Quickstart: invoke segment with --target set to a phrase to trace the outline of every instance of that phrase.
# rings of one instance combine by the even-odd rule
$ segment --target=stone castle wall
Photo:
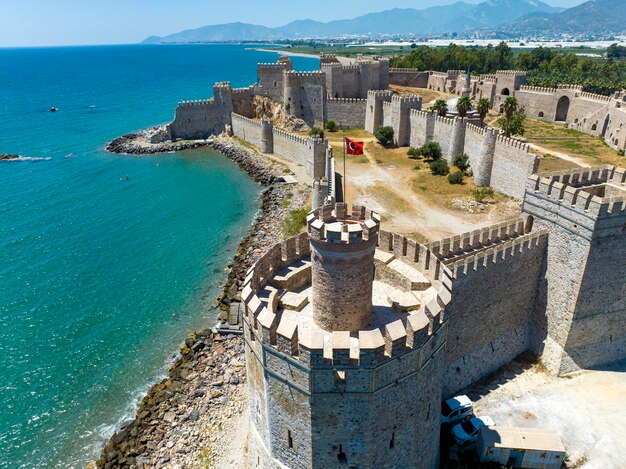
[[[541,231],[524,235],[524,223],[513,221],[503,236],[496,228],[495,237],[484,244],[490,246],[470,255],[462,254],[451,258],[447,263],[452,267],[454,274],[452,289],[453,301],[448,309],[449,333],[446,348],[446,371],[444,381],[444,396],[450,396],[513,360],[518,355],[532,348],[530,340],[530,327],[534,312],[536,294],[547,243],[547,232]],[[460,235],[461,240],[474,234]],[[512,239],[502,242],[501,237]]]
[[[231,118],[233,134],[257,146],[262,153],[272,153],[300,165],[306,169],[308,175],[315,179],[326,177],[326,155],[327,141],[323,139],[317,139],[309,137],[304,137],[275,128],[270,120],[253,120],[233,113]]]
[[[505,194],[518,199],[523,199],[525,192],[525,185],[528,177],[537,172],[539,163],[539,159],[536,155],[529,153],[529,149],[528,145],[520,141],[499,135],[496,140],[493,161],[491,180],[491,186]]]
[[[545,314],[536,316],[534,330],[540,331],[545,340],[537,340],[537,350],[546,366],[555,373],[564,374],[583,368],[592,368],[623,358],[626,352],[626,300],[624,292],[625,264],[615,260],[624,258],[626,251],[626,200],[624,196],[626,189],[626,173],[624,169],[607,166],[548,174],[543,176],[533,175],[528,181],[523,211],[533,217],[535,226],[548,229],[550,233],[546,265],[543,274],[547,280],[538,296],[544,303]]]
[[[346,98],[338,98],[340,99],[329,98],[326,104],[327,120],[333,119],[336,121],[339,128],[360,129],[365,128],[367,101],[366,99]]]
[[[418,147],[432,140],[440,144],[443,155],[450,164],[454,157],[463,153],[467,154],[478,184],[491,186],[502,193],[520,199],[524,196],[526,179],[537,170],[539,159],[529,152],[528,145],[516,140],[498,136],[498,131],[489,127],[482,128],[468,122],[464,119],[437,116],[433,111],[411,111],[409,115],[410,136],[408,144],[413,147]]]
[[[273,127],[273,153],[286,159],[293,161],[306,168],[308,174],[315,178],[313,179],[325,177],[325,157],[327,144],[326,140],[308,137],[304,137],[277,129]]]
[[[184,101],[179,103],[175,113],[175,118],[168,127],[171,135],[173,139],[193,139],[206,138],[211,135],[223,132],[227,120],[225,114],[226,110],[212,99],[210,100]]]
[[[234,135],[260,148],[262,139],[261,121],[255,120],[233,113],[232,116],[232,130]]]
[[[429,72],[416,69],[403,69],[391,68],[389,72],[389,84],[393,85],[422,88],[428,88]]]

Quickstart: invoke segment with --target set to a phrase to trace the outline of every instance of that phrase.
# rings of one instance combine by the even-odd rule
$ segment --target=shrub
[[[315,137],[323,139],[324,137],[324,130],[318,127],[312,127],[310,130],[308,135],[315,138]]]
[[[618,149],[618,155],[621,156],[625,156],[625,151],[624,149],[620,149],[619,151]]]
[[[464,180],[464,172],[460,170],[458,170],[448,175],[447,179],[450,184],[463,184]]]
[[[311,208],[302,208],[302,209],[290,211],[289,216],[282,222],[283,231],[286,237],[291,237],[299,234],[302,229],[306,224],[307,216]]]
[[[493,197],[495,193],[493,189],[490,187],[478,187],[474,189],[473,188],[472,194],[474,198],[477,202],[482,203],[486,197]]]
[[[449,167],[447,161],[443,159],[438,159],[432,162],[431,162],[429,166],[432,174],[435,175],[439,175],[444,176],[448,174],[449,172]]]
[[[469,167],[469,157],[465,154],[460,154],[456,156],[455,156],[453,160],[453,163],[460,171],[465,172]]]
[[[419,164],[416,164],[413,169],[417,171],[421,169]]]
[[[329,119],[326,123],[326,129],[331,132],[334,132],[336,129],[336,125],[337,127],[336,121],[333,119]]]
[[[421,149],[419,148],[410,147],[406,154],[408,154],[410,159],[420,159],[422,158]]]
[[[439,160],[442,156],[442,151],[439,143],[435,142],[429,142],[422,146],[419,150],[421,154],[427,159],[435,161],[435,160]]]
[[[393,128],[389,126],[379,126],[374,134],[379,143],[384,146],[390,145],[393,142],[394,132]]]

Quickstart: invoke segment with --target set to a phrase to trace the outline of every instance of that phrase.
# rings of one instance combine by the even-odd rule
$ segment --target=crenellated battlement
[[[617,215],[622,216],[626,206],[626,194],[624,190],[624,169],[608,166],[589,168],[538,175],[532,175],[529,179],[526,190],[550,199],[557,203],[572,207],[578,211],[593,214],[600,217]],[[606,183],[616,184],[615,190],[607,190]]]
[[[491,127],[487,126],[482,127],[471,123],[467,123],[466,127],[466,131],[477,135],[486,136],[490,136],[494,138],[499,135],[499,130]]]
[[[607,103],[611,101],[611,97],[594,93],[586,92],[582,91],[579,95],[580,98],[588,99],[596,101],[607,102]]]
[[[499,134],[496,141],[500,144],[506,145],[512,148],[520,149],[521,150],[527,152],[530,150],[528,144],[520,140],[504,136],[503,134]]]
[[[307,227],[311,239],[319,241],[325,241],[332,244],[351,244],[375,240],[379,232],[380,216],[375,212],[367,209],[363,206],[354,204],[348,214],[348,206],[344,203],[337,203],[333,205],[325,205],[311,212],[307,217]]]
[[[319,70],[312,71],[306,72],[302,72],[290,70],[287,70],[284,72],[286,76],[290,77],[307,78],[313,77],[317,78],[321,78],[325,77],[325,73],[323,71]]]
[[[530,228],[522,217],[518,218],[480,229],[446,238],[429,243],[426,246],[432,253],[442,258],[447,266],[455,263],[459,257],[465,257],[475,251],[524,235]]]
[[[558,84],[558,87],[556,87],[560,90],[565,90],[582,91],[583,88],[582,85],[566,84]]]
[[[328,102],[331,103],[352,103],[363,104],[367,102],[367,99],[363,98],[328,98]]]
[[[392,101],[393,103],[397,103],[401,105],[405,105],[409,104],[411,105],[415,104],[420,103],[422,102],[422,98],[420,96],[414,95],[393,95],[392,97]]]
[[[513,76],[527,76],[527,71],[517,70],[500,70],[496,71],[496,76],[498,75]]]
[[[535,86],[521,85],[520,90],[518,91],[533,92],[537,93],[554,94],[557,90],[557,88],[545,87]]]
[[[212,105],[215,103],[213,98],[208,98],[210,99],[194,100],[187,100],[179,101],[178,106],[181,107],[203,106]]]
[[[487,74],[485,75],[479,75],[478,80],[481,81],[485,82],[494,83],[497,81],[497,76],[494,74]]]
[[[436,117],[436,121],[442,124],[453,126],[459,124],[461,124],[465,122],[465,118],[455,117],[446,117],[437,115]]]
[[[377,98],[389,98],[393,96],[393,92],[388,90],[369,90],[368,93],[368,97]]]
[[[303,327],[292,316],[283,314],[279,307],[281,300],[274,289],[267,290],[266,286],[275,274],[288,265],[302,261],[310,253],[305,233],[274,246],[252,266],[246,277],[242,294],[242,299],[246,306],[245,313],[246,321],[254,338],[308,366],[356,366],[365,368],[376,366],[429,344],[428,354],[435,353],[443,343],[443,335],[431,343],[444,321],[444,310],[451,300],[450,289],[451,273],[447,271],[446,281],[440,283],[439,292],[403,321],[399,319],[369,330],[362,330],[352,334],[347,331],[325,331]],[[355,205],[352,210],[358,212],[357,217],[366,216],[368,209]],[[390,236],[397,243],[402,243],[406,238],[395,235]],[[328,216],[328,210],[317,210],[319,217]],[[344,209],[336,206],[335,211]]]
[[[516,256],[527,250],[539,249],[543,249],[543,245],[542,240],[546,239],[548,235],[548,230],[541,230],[536,232],[532,232],[512,239],[500,244],[464,258],[455,262],[452,267],[455,279],[469,275],[483,268],[488,268],[493,264],[506,261],[511,258]]]
[[[322,139],[317,136],[315,137],[306,137],[291,133],[281,129],[274,127],[273,130],[274,135],[282,137],[286,139],[294,141],[304,145],[308,145],[314,143],[325,142],[325,139]]]
[[[390,68],[390,72],[401,73],[428,73],[428,71],[424,71],[416,68]]]
[[[221,82],[216,82],[213,87],[215,88],[213,89],[226,89],[230,90],[231,88],[231,82],[229,81],[225,81]]]
[[[260,70],[282,70],[288,68],[288,64],[284,63],[258,63],[257,65],[257,69]]]
[[[260,129],[261,125],[261,121],[257,119],[254,119],[250,118],[237,114],[233,112],[231,115],[233,120],[238,120],[246,123],[252,126],[259,127]]]

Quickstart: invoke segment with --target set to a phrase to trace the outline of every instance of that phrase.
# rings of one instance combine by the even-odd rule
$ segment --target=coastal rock
[[[19,159],[20,156],[16,154],[0,154],[0,160],[10,160]]]
[[[209,329],[190,333],[168,371],[168,377],[154,385],[142,399],[133,424],[124,426],[107,442],[96,465],[100,468],[161,467],[196,467],[210,450],[212,463],[219,454],[228,437],[222,429],[231,423],[234,416],[241,415],[247,406],[246,379],[242,336],[215,336]],[[288,218],[291,210],[300,209],[306,206],[310,191],[306,185],[286,185],[277,182],[284,173],[285,167],[227,137],[219,137],[205,141],[151,143],[146,141],[146,133],[128,135],[115,140],[106,148],[110,151],[133,154],[147,154],[165,151],[180,151],[185,145],[210,146],[235,162],[256,181],[265,186],[260,198],[260,210],[246,235],[240,243],[228,270],[228,277],[218,298],[218,305],[227,317],[231,302],[240,301],[240,292],[248,269],[267,249],[284,239],[282,222]]]

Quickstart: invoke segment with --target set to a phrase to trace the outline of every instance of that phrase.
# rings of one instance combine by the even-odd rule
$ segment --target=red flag
[[[350,140],[349,138],[345,137],[346,151],[347,154],[352,155],[362,155],[363,153],[364,142],[359,142]]]

